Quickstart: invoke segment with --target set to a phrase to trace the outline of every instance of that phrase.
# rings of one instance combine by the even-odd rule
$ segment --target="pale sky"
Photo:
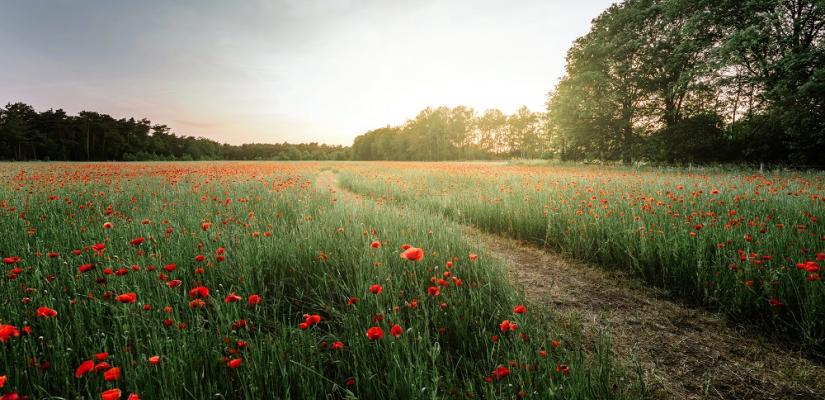
[[[509,114],[523,104],[536,111],[544,109],[545,96],[563,74],[565,53],[575,38],[589,31],[590,21],[614,1],[610,0],[484,0],[472,1],[400,0],[160,1],[0,0],[0,103],[23,101],[39,110],[62,108],[72,115],[83,110],[103,112],[116,117],[145,117],[170,126],[178,134],[206,137],[231,144],[254,142],[318,142],[349,145],[355,136],[374,128],[402,123],[427,106],[466,105],[477,109],[498,108]]]

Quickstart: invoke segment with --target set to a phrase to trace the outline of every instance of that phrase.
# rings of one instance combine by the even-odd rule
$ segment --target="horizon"
[[[535,111],[544,109],[545,97],[564,73],[565,55],[573,40],[589,31],[591,21],[614,1],[594,0],[571,6],[556,2],[525,1],[514,5],[499,1],[469,2],[418,1],[407,4],[389,4],[372,1],[323,0],[307,2],[285,1],[237,4],[207,3],[165,4],[160,2],[125,4],[102,2],[31,2],[0,5],[0,44],[5,50],[5,63],[0,64],[0,97],[5,102],[24,102],[39,110],[62,109],[71,115],[85,110],[106,113],[116,118],[145,118],[170,127],[178,135],[210,138],[221,143],[319,143],[350,146],[354,137],[372,129],[404,123],[426,107],[466,105],[479,112],[493,107],[510,114],[523,104]]]

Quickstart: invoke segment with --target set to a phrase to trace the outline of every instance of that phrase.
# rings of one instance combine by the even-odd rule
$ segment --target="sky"
[[[591,21],[614,0],[453,0],[308,0],[250,1],[0,0],[0,103],[22,101],[40,111],[59,107],[71,114],[86,110],[111,114],[114,118],[134,117],[168,125],[179,135],[201,136],[227,143],[316,142],[349,145],[356,136],[374,128],[402,124],[427,106],[469,106],[479,111],[494,107],[510,114],[523,104],[536,111],[543,110],[547,94],[563,74],[565,54],[575,39],[589,31]]]

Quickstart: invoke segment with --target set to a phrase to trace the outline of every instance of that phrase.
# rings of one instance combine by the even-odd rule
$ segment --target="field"
[[[613,360],[604,340],[585,340],[576,322],[534,309],[507,280],[500,264],[444,218],[424,212],[403,211],[366,202],[341,204],[329,188],[315,182],[329,165],[257,163],[45,164],[3,164],[0,196],[2,231],[0,246],[4,264],[0,318],[0,386],[7,397],[117,398],[425,398],[464,397],[611,398],[636,397],[638,384]]]
[[[459,165],[425,166],[398,164],[379,170],[369,167],[354,168],[341,176],[342,185],[354,191],[417,205],[482,229],[538,243],[594,264],[632,271],[649,284],[665,289],[681,300],[712,307],[734,318],[768,327],[771,331],[800,341],[806,349],[822,357],[825,338],[825,292],[820,273],[825,254],[825,175],[792,173],[702,172],[608,168]]]
[[[545,301],[546,292],[536,293],[514,281],[502,257],[478,235],[468,234],[466,224],[508,238],[530,241],[551,252],[607,270],[622,272],[688,306],[722,312],[728,320],[759,328],[762,336],[815,359],[821,357],[825,331],[825,293],[819,270],[825,260],[825,177],[820,174],[661,170],[597,167],[452,163],[316,163],[228,162],[220,163],[16,163],[0,165],[0,253],[4,263],[0,317],[0,394],[3,400],[22,398],[249,398],[557,398],[561,399],[662,397],[631,354],[613,350],[609,335]]]

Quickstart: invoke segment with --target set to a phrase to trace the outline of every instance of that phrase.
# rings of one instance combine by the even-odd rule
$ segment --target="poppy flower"
[[[117,296],[116,300],[122,303],[134,303],[136,300],[137,295],[133,292],[129,292],[129,293],[122,294]]]
[[[400,257],[407,260],[416,262],[421,260],[424,256],[424,252],[422,248],[410,247],[401,253]]]
[[[374,294],[379,294],[383,291],[383,287],[381,285],[377,284],[374,284],[370,286],[369,291]]]
[[[87,373],[92,371],[93,370],[95,365],[93,361],[91,360],[86,360],[79,366],[78,367],[75,372],[75,378],[80,378]]]
[[[109,356],[110,355],[106,352],[96,353],[95,358],[96,360],[101,361],[106,360]]]
[[[337,341],[333,343],[330,348],[333,350],[340,350],[344,348],[345,347],[344,343],[340,341]]]
[[[21,260],[21,258],[17,256],[13,256],[11,257],[7,257],[3,258],[3,263],[8,265],[13,264],[19,263]]]
[[[113,367],[104,372],[104,380],[110,382],[119,380],[121,376],[121,369],[118,367]]]
[[[84,273],[94,269],[94,265],[92,264],[83,264],[79,266],[78,269],[80,273]]]
[[[493,377],[497,380],[501,380],[503,379],[510,374],[510,371],[508,367],[504,366],[500,366],[493,371]]]
[[[474,253],[469,253],[469,256],[468,256],[471,261],[477,261],[478,257],[478,255]]]
[[[121,398],[122,394],[121,390],[116,388],[112,389],[110,389],[105,391],[101,393],[101,400],[118,400]]]
[[[203,262],[205,260],[205,256],[201,254],[197,255],[194,258],[196,262]]]
[[[206,305],[205,301],[199,298],[193,299],[195,300],[190,301],[189,306],[190,309],[197,309],[204,308]]]
[[[517,314],[525,314],[527,310],[526,306],[522,305],[516,305],[513,310],[514,313]]]
[[[175,279],[168,282],[167,281],[167,286],[171,288],[174,288],[179,286],[182,285],[182,281],[180,280]]]
[[[12,337],[19,337],[20,335],[19,331],[15,326],[4,324],[0,324],[0,343],[5,343]]]
[[[144,243],[145,239],[142,237],[138,237],[131,240],[130,243],[133,246],[138,246],[143,243]]]
[[[249,296],[247,301],[249,305],[256,305],[260,304],[261,300],[262,300],[261,296],[257,294],[254,294]]]
[[[152,356],[148,358],[148,361],[150,365],[158,365],[160,362],[160,356],[155,355],[157,356]]]
[[[243,361],[244,360],[239,358],[237,359],[232,359],[227,362],[227,366],[234,369],[238,368],[242,363]]]
[[[565,376],[569,375],[570,371],[570,369],[568,365],[564,364],[557,364],[557,365],[555,370]]]
[[[106,222],[102,225],[104,229],[109,229],[113,228],[113,224],[110,222]]]
[[[176,265],[175,263],[171,263],[169,264],[168,264],[163,267],[167,272],[171,272],[175,270],[176,269]]]
[[[201,224],[201,227],[202,231],[206,231],[210,228],[211,224],[207,222],[205,222]]]
[[[37,309],[37,316],[40,317],[48,319],[57,316],[58,314],[56,310],[49,308],[45,306],[42,306]]]
[[[369,340],[378,340],[383,338],[384,334],[383,330],[379,327],[371,327],[367,330],[366,335]]]
[[[107,371],[113,367],[108,363],[104,361],[95,365],[93,371],[98,373],[100,372]]]
[[[106,245],[102,243],[97,243],[92,246],[92,248],[96,253],[100,254],[104,252],[106,248]],[[79,255],[80,253],[77,249],[75,255]]]
[[[376,249],[380,248],[382,246],[380,242],[378,241],[372,241],[370,244],[370,246],[371,248]]]
[[[499,326],[501,332],[514,331],[518,329],[518,328],[517,324],[513,323],[512,322],[508,320],[503,320]]]
[[[189,291],[189,296],[193,298],[205,298],[209,297],[209,289],[203,286],[199,286],[194,288]]]
[[[139,396],[138,395],[134,393],[130,393],[128,397],[127,396],[127,400],[140,400]]]
[[[397,338],[401,336],[403,332],[403,328],[399,325],[398,324],[394,324],[391,328],[389,333]]]
[[[772,297],[771,299],[770,297],[769,303],[771,306],[776,307],[778,308],[783,306],[784,304],[778,299],[774,297]]]
[[[3,388],[5,386],[7,379],[8,378],[4,375],[0,376],[0,388]]]
[[[242,297],[238,295],[234,292],[231,293],[225,297],[225,303],[231,303],[236,302],[242,300]]]
[[[436,286],[432,286],[428,288],[428,294],[433,297],[436,297],[440,295],[440,289]]]

